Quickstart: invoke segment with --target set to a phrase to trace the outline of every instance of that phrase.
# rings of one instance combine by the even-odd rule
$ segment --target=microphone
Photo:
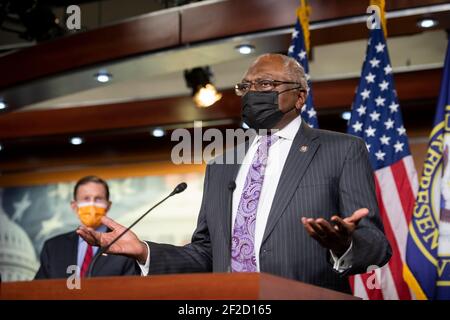
[[[231,272],[231,259],[232,239],[232,227],[233,207],[232,205],[233,201],[233,195],[235,188],[236,190],[236,185],[235,181],[230,181],[228,185],[228,189],[230,193],[229,198],[229,211],[230,239],[229,244],[230,260],[230,264],[228,268],[228,272]]]
[[[183,182],[179,184],[178,184],[172,192],[167,196],[152,207],[148,210],[120,234],[109,244],[106,246],[100,249],[100,253],[96,254],[91,263],[88,270],[87,275],[89,278],[92,276],[92,272],[99,256],[103,255],[106,251],[126,233],[146,216],[151,211],[169,198],[176,194],[183,192],[187,187],[187,183]]]
[[[187,188],[187,184],[184,182],[181,183],[176,186],[176,187],[169,196],[169,197],[182,192]]]

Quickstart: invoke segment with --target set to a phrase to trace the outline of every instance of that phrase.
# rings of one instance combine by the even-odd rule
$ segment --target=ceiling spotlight
[[[242,44],[235,47],[235,48],[240,54],[247,55],[253,53],[255,51],[255,47],[253,45],[247,44]]]
[[[6,109],[7,106],[5,102],[1,101],[0,102],[0,110],[5,109]]]
[[[97,81],[101,83],[105,83],[110,81],[112,77],[112,75],[106,71],[101,71],[95,75]]]
[[[208,84],[204,87],[201,87],[196,94],[195,94],[193,99],[195,103],[198,107],[207,107],[211,106],[216,102],[222,98],[222,94],[220,94],[212,84]]]
[[[3,148],[3,147],[0,143],[0,152]]]
[[[152,135],[155,137],[163,137],[165,135],[165,131],[161,128],[156,128],[152,130]]]
[[[192,94],[194,102],[196,106],[202,108],[209,107],[222,98],[222,96],[217,90],[211,82],[210,77],[213,77],[209,67],[199,67],[193,69],[184,71],[184,77],[186,81],[187,86],[192,89]]]
[[[418,26],[425,29],[433,27],[437,25],[438,23],[437,19],[425,18],[420,20],[419,19]]]
[[[345,120],[350,120],[351,116],[351,112],[347,111],[346,111],[341,114],[341,118]]]
[[[73,145],[81,145],[84,141],[84,139],[80,137],[73,137],[70,139],[70,143]]]

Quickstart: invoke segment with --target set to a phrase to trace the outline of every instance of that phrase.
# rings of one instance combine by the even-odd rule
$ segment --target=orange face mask
[[[101,224],[101,218],[106,215],[107,204],[96,203],[92,202],[82,202],[77,204],[78,209],[77,213],[82,224],[88,227],[94,228],[98,228]]]

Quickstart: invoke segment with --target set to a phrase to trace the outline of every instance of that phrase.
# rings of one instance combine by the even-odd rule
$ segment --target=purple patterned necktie
[[[235,222],[232,235],[231,260],[231,266],[232,272],[257,272],[254,243],[255,237],[256,214],[264,178],[264,174],[267,162],[269,148],[279,137],[271,134],[271,136],[262,136],[261,141],[249,169],[237,211]]]

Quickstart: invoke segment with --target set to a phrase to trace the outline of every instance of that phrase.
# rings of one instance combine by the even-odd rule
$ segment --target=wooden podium
[[[38,280],[34,281],[2,283],[0,287],[0,300],[22,299],[33,300],[76,300],[81,299],[88,300],[92,299],[111,300],[200,300],[275,300],[279,299],[288,300],[317,300],[321,299],[344,300],[359,299],[353,296],[287,279],[263,273],[210,273],[206,274],[187,274],[165,275],[142,277],[136,276],[81,279],[81,289],[67,289],[67,280]]]

